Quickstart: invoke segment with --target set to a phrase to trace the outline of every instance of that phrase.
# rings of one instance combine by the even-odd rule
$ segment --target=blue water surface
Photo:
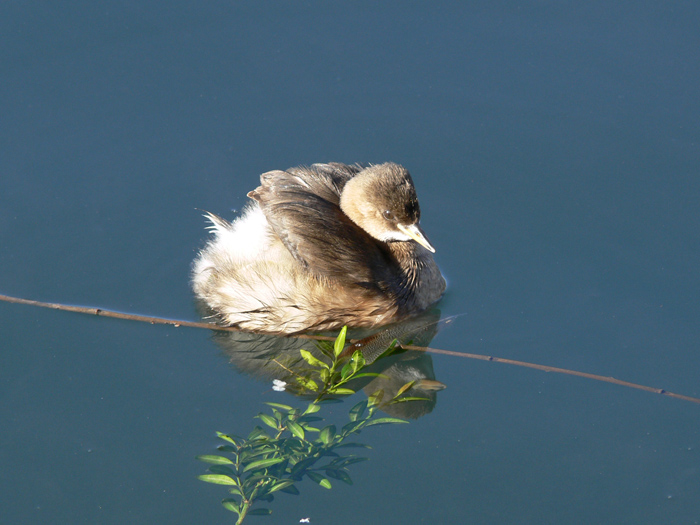
[[[207,237],[202,209],[233,218],[264,171],[317,162],[400,162],[411,171],[420,197],[423,224],[450,286],[440,306],[443,316],[463,314],[431,342],[434,347],[581,370],[700,398],[700,219],[700,8],[696,2],[436,2],[68,2],[3,2],[0,11],[0,294],[197,321],[189,281],[190,263]],[[271,517],[249,517],[249,523],[450,523],[697,523],[700,519],[700,405],[593,380],[438,354],[431,356],[435,378],[446,385],[431,412],[407,425],[376,426],[361,433],[370,461],[352,466],[353,486],[334,481],[331,491],[304,480],[300,496],[277,495]],[[266,401],[303,403],[236,369],[206,330],[143,324],[0,302],[0,504],[3,523],[233,523],[235,516],[220,505],[225,489],[195,479],[207,468],[193,457],[215,452],[217,431],[247,434]],[[341,419],[360,393],[348,403],[333,406],[329,417]]]

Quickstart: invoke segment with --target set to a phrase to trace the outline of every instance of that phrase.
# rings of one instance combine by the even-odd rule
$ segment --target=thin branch
[[[58,303],[53,303],[31,300],[10,296],[0,294],[0,301],[11,303],[22,304],[65,311],[141,322],[146,322],[152,324],[170,325],[176,327],[185,326],[183,327],[203,328],[211,330],[241,332],[246,332],[234,326],[223,326],[213,323],[178,320],[134,314],[129,314],[101,308],[74,306]],[[303,334],[293,336],[298,338],[320,340],[334,341],[336,338],[325,336],[315,336]]]
[[[484,355],[438,349],[434,348],[409,345],[402,345],[403,349],[423,351],[433,353],[520,366],[547,372],[557,373],[581,377],[598,381],[605,382],[658,394],[695,403],[700,405],[700,398],[682,395],[656,388],[625,381],[611,377],[544,365]],[[84,307],[30,300],[0,294],[0,301],[33,306],[120,319],[181,327],[205,328],[211,330],[245,332],[237,327],[223,326],[212,323],[185,321],[124,313],[106,309],[91,307]],[[291,337],[307,339],[333,341],[333,337],[302,334],[296,334]]]
[[[409,350],[421,350],[433,353],[501,363],[530,368],[542,371],[576,376],[595,380],[646,391],[700,404],[700,398],[691,397],[667,391],[664,389],[651,387],[618,379],[608,376],[604,376],[573,370],[526,362],[484,355],[438,349],[429,347],[419,347],[408,345],[402,345],[402,348]]]

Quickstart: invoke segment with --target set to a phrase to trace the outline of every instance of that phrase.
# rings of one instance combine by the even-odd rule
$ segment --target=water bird
[[[372,327],[403,320],[425,310],[443,295],[446,283],[432,255],[435,251],[420,226],[420,208],[411,175],[402,165],[387,163],[366,166],[326,163],[267,172],[260,176],[260,186],[246,194],[252,199],[238,219],[229,222],[211,213],[206,214],[213,235],[193,263],[192,283],[195,294],[213,312],[220,322],[251,331],[278,334],[291,334],[313,330],[331,330],[347,325],[353,327]]]

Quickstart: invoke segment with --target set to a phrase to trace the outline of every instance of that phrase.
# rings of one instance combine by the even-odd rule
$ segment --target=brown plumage
[[[419,226],[420,210],[412,179],[405,168],[392,163],[363,167],[332,163],[261,174],[261,185],[247,194],[253,201],[233,224],[208,214],[215,234],[194,262],[193,290],[225,323],[249,330],[272,333],[292,333],[309,330],[325,330],[343,326],[370,327],[397,321],[424,310],[440,298],[445,288],[445,282],[430,252],[434,251]]]

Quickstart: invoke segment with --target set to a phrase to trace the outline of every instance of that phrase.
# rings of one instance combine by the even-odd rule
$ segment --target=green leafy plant
[[[221,455],[200,455],[197,459],[209,464],[208,473],[198,477],[201,481],[228,486],[231,497],[222,500],[223,507],[237,514],[239,524],[249,515],[271,514],[270,508],[252,508],[255,503],[262,501],[271,502],[278,491],[299,495],[296,483],[306,477],[328,490],[332,487],[330,478],[352,484],[348,469],[350,465],[367,460],[367,458],[349,454],[342,455],[343,449],[372,447],[347,440],[367,427],[383,424],[408,423],[404,420],[390,417],[374,417],[383,396],[381,390],[355,404],[348,413],[349,422],[339,429],[333,424],[322,426],[324,419],[319,413],[324,403],[339,401],[335,396],[354,394],[346,385],[352,379],[379,375],[362,372],[365,362],[361,352],[356,350],[350,358],[343,355],[347,331],[344,327],[333,345],[321,345],[321,350],[330,362],[324,362],[305,350],[301,350],[302,357],[311,367],[310,372],[303,375],[295,374],[300,385],[317,395],[304,410],[279,403],[267,403],[272,413],[261,413],[256,416],[265,425],[255,427],[246,438],[230,434],[216,433],[226,443],[217,447]],[[403,386],[390,402],[400,402],[415,398],[400,397],[413,383]]]
[[[298,383],[308,390],[316,394],[316,403],[325,400],[332,396],[345,395],[351,395],[356,392],[345,385],[352,380],[367,377],[377,377],[378,373],[361,372],[366,364],[362,351],[358,349],[352,352],[349,360],[344,351],[347,332],[347,327],[343,327],[333,344],[323,341],[318,342],[318,349],[329,359],[330,364],[318,359],[307,350],[300,350],[301,356],[312,368],[304,375],[295,374]],[[385,354],[393,351],[396,343],[395,340],[385,352]]]

